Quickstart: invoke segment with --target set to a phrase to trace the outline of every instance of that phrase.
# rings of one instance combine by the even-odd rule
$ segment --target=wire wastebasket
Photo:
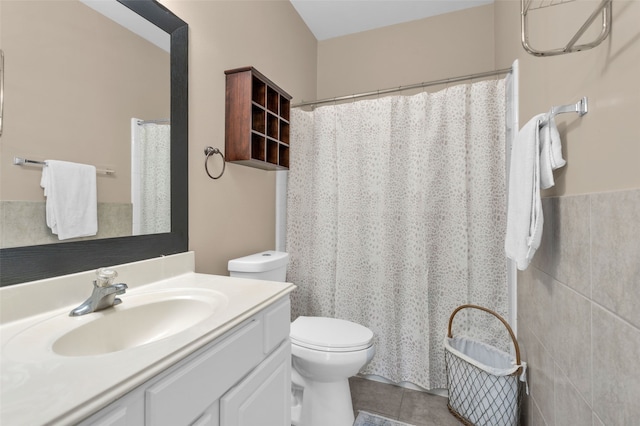
[[[520,409],[526,378],[526,363],[521,361],[519,345],[511,328],[501,316],[489,309],[474,305],[462,305],[455,309],[450,316],[447,335],[444,341],[449,398],[448,405],[449,411],[465,425],[482,426],[514,426],[520,424]],[[488,344],[465,337],[452,335],[452,325],[454,317],[459,311],[471,308],[483,311],[493,315],[503,323],[509,333],[515,348],[515,357]]]

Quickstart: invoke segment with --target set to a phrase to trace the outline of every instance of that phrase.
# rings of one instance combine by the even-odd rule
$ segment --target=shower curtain
[[[132,122],[132,193],[133,215],[133,235],[171,232],[170,185],[170,125],[150,123],[138,124],[139,120],[133,117]]]
[[[508,306],[504,246],[505,212],[505,84],[504,79],[460,85],[434,93],[389,97],[318,108],[311,112],[293,109],[291,121],[291,142],[287,213],[287,251],[291,254],[287,280],[299,285],[292,297],[292,315],[325,316],[346,319],[368,326],[375,334],[376,357],[361,373],[381,376],[396,383],[410,382],[426,389],[446,388],[443,342],[450,313],[460,304],[473,303],[487,307],[506,317]],[[454,332],[475,337],[508,351],[508,335],[491,318],[456,316]]]

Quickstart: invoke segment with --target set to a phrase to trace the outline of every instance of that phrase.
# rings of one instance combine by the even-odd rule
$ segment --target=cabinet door
[[[191,424],[213,403],[254,367],[258,365],[263,356],[262,329],[262,322],[254,319],[213,347],[146,389],[145,395],[146,411],[145,424],[149,426],[175,426]]]
[[[241,382],[220,399],[220,426],[226,426],[291,426],[291,386],[290,377],[291,373],[290,344],[288,338],[262,363]]]

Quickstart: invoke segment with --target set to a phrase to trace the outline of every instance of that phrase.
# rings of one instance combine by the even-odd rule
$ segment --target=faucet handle
[[[97,287],[104,287],[112,285],[114,280],[118,275],[117,271],[113,269],[105,268],[99,268],[96,272],[97,277],[96,282]]]

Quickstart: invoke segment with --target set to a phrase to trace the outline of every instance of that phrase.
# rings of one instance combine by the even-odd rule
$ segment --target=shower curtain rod
[[[443,79],[392,88],[344,96],[304,102],[292,105],[292,108],[329,103],[346,100],[358,99],[359,98],[390,93],[407,90],[451,83],[503,74],[511,73],[512,67],[502,69],[479,73],[462,76]]]
[[[151,124],[170,124],[170,120],[168,119],[158,119],[154,120],[138,120],[137,123],[138,125]]]

